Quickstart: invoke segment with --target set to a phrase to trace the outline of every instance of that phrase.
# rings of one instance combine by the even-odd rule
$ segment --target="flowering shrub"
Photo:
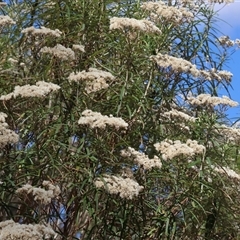
[[[0,155],[0,238],[4,240],[13,239],[207,239],[235,239],[239,236],[240,212],[238,153],[240,130],[230,126],[224,111],[229,107],[234,107],[239,104],[226,96],[217,96],[216,90],[220,85],[226,88],[231,84],[232,74],[224,69],[224,61],[228,56],[228,47],[237,46],[239,41],[217,36],[214,26],[215,14],[210,3],[203,1],[124,1],[49,1],[10,1],[6,4],[0,3],[0,29],[1,33],[0,46]]]

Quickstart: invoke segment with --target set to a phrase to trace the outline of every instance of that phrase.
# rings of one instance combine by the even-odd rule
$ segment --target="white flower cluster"
[[[239,128],[229,127],[225,125],[218,125],[220,126],[216,126],[216,132],[220,133],[227,141],[233,142],[237,144],[239,144],[240,142],[240,130]]]
[[[173,57],[166,54],[157,53],[159,54],[155,55],[154,55],[149,58],[154,61],[160,66],[165,68],[170,67],[171,67],[174,72],[179,73],[191,73],[193,76],[198,77],[200,73],[199,72],[195,65],[194,65],[190,62],[184,59],[180,58]]]
[[[38,36],[43,36],[60,37],[62,33],[59,29],[58,31],[58,29],[52,30],[48,28],[43,27],[43,26],[40,28],[39,29],[35,28],[32,26],[33,27],[29,27],[22,30],[21,33],[23,33],[27,35]]]
[[[26,184],[20,188],[16,190],[16,193],[24,195],[32,194],[30,195],[34,196],[34,200],[41,203],[42,204],[47,204],[51,203],[51,200],[59,195],[61,192],[60,188],[57,186],[55,186],[48,181],[43,181],[42,185],[48,190],[43,189],[45,188],[37,187],[33,187],[32,185],[28,184]]]
[[[191,133],[191,130],[189,126],[185,125],[185,123],[179,122],[174,122],[174,126],[176,127],[183,132],[190,133]]]
[[[0,2],[0,7],[3,7],[7,5],[7,3],[5,2]]]
[[[235,1],[233,0],[208,0],[210,4],[211,3],[215,3],[222,4],[223,3],[227,4],[232,3]]]
[[[214,68],[213,68],[209,70],[199,70],[201,77],[202,77],[207,80],[216,80],[220,81],[225,80],[229,82],[230,82],[233,76],[233,74],[231,72],[223,70],[222,71],[218,71]]]
[[[8,60],[8,61],[11,65],[12,68],[9,68],[10,72],[11,70],[14,71],[18,71],[19,67],[23,67],[22,68],[26,67],[26,64],[23,62],[19,62],[19,61],[15,59],[10,57]]]
[[[148,156],[143,153],[141,153],[130,147],[129,146],[127,150],[122,150],[121,152],[121,156],[129,158],[133,158],[134,162],[139,166],[142,167],[147,170],[154,168],[156,168],[155,167],[160,169],[162,166],[161,160],[156,156],[155,155],[153,159],[149,159]]]
[[[95,182],[95,186],[98,188],[103,188],[111,194],[119,194],[121,198],[132,199],[135,197],[133,196],[138,196],[140,191],[141,191],[145,188],[144,187],[139,185],[137,182],[130,178],[125,178],[114,176],[104,176],[102,179],[98,178]]]
[[[99,70],[95,68],[89,68],[89,70],[87,73],[85,70],[77,73],[71,73],[69,77],[68,78],[69,82],[75,82],[84,81],[86,84],[85,91],[88,93],[99,91],[99,90],[108,88],[109,86],[107,82],[110,81],[114,81],[115,79],[115,77],[110,73],[105,71]]]
[[[182,156],[186,157],[193,156],[196,154],[204,154],[206,149],[203,145],[199,144],[198,143],[197,141],[188,139],[186,143],[181,143],[181,141],[179,140],[174,141],[166,139],[166,140],[163,141],[159,143],[154,144],[155,149],[163,154],[162,155],[163,160],[168,160],[178,156]]]
[[[141,8],[150,12],[151,12],[150,17],[153,21],[157,23],[161,22],[162,19],[170,23],[172,23],[178,25],[184,22],[191,22],[189,21],[193,20],[194,16],[192,12],[188,11],[184,8],[177,8],[172,6],[168,6],[162,1],[155,2],[149,1],[150,2],[146,2],[141,5]]]
[[[5,113],[1,112],[0,113],[0,122],[3,123],[4,123],[7,116]]]
[[[9,25],[16,24],[16,22],[12,20],[9,16],[0,15],[0,27],[5,27],[3,26]]]
[[[175,110],[177,109],[173,109],[167,112],[163,113],[163,116],[169,118],[173,120],[175,120],[175,119],[182,122],[182,121],[187,122],[195,122],[196,118],[193,117],[181,111]]]
[[[39,51],[42,53],[44,53],[52,55],[57,58],[64,61],[68,61],[75,60],[75,54],[73,50],[69,48],[67,48],[60,44],[58,44],[54,47],[44,47]]]
[[[236,39],[235,42],[235,46],[236,44],[239,49],[240,47],[240,39]]]
[[[92,128],[98,128],[105,129],[107,125],[114,127],[117,129],[122,128],[126,129],[128,127],[128,123],[127,123],[121,118],[119,118],[111,116],[109,117],[98,112],[94,112],[90,110],[86,110],[82,112],[82,117],[79,119],[78,124],[83,125],[89,125],[91,129]]]
[[[228,37],[230,36],[222,36],[218,38],[218,43],[222,46],[230,47],[234,46],[235,42]]]
[[[121,30],[137,30],[148,33],[157,33],[161,34],[161,30],[152,22],[148,20],[142,19],[144,20],[139,20],[132,18],[124,18],[114,17],[110,19],[110,30],[118,29]]]
[[[19,62],[18,61],[18,60],[11,58],[9,58],[8,61],[13,65]]]
[[[229,37],[230,36],[222,36],[218,38],[217,41],[221,46],[226,47],[234,47],[232,46],[237,45],[238,49],[240,46],[240,39],[231,40]]]
[[[74,44],[72,47],[73,50],[76,50],[81,52],[85,52],[85,46],[77,44]]]
[[[9,129],[8,130],[8,125],[5,121],[5,118],[8,116],[4,113],[0,112],[0,149],[4,148],[7,144],[17,143],[19,140],[19,136],[13,131]]]
[[[44,226],[46,225],[40,224],[34,224],[36,225],[29,224],[25,224],[15,223],[15,222],[11,220],[6,220],[8,221],[0,222],[0,239],[3,240],[18,240],[22,239],[23,240],[29,240],[29,239],[33,240],[37,240],[52,239],[56,234],[53,230],[50,225]]]
[[[202,2],[200,1],[200,5],[199,2],[199,1],[185,0],[181,0],[180,3],[182,7],[187,7],[192,10],[199,9],[199,6],[200,6]]]
[[[187,100],[191,105],[204,106],[209,106],[213,107],[221,104],[226,105],[233,107],[238,106],[238,102],[232,100],[226,96],[221,97],[223,98],[212,96],[209,94],[201,94],[196,97],[188,97]]]
[[[224,174],[225,174],[231,178],[235,179],[240,180],[240,175],[233,170],[228,167],[224,167],[212,166],[213,170],[219,173]]]
[[[44,8],[50,9],[53,8],[56,8],[56,4],[58,3],[52,1],[51,1],[44,2],[44,6],[43,4]]]
[[[223,70],[224,71],[218,71],[214,68],[210,70],[206,71],[207,70],[198,70],[195,65],[188,61],[184,59],[170,56],[166,54],[164,54],[158,53],[157,55],[153,55],[149,58],[154,61],[160,66],[165,68],[170,67],[171,67],[174,72],[177,73],[189,73],[193,75],[195,77],[201,77],[207,80],[216,80],[220,81],[225,80],[229,82],[231,81],[233,75],[231,72]]]
[[[15,98],[19,96],[24,97],[43,97],[50,93],[51,92],[56,91],[60,89],[60,86],[59,86],[55,84],[42,81],[39,81],[35,84],[37,85],[29,85],[29,84],[21,86],[15,86],[15,88],[13,92],[6,95],[2,95],[0,98],[0,100],[10,100],[11,98]]]

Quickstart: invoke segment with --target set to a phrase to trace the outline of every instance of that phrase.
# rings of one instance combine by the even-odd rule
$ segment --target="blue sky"
[[[224,6],[223,4],[215,4],[215,5],[214,9],[219,10],[218,13],[218,17],[224,21],[218,23],[219,30],[225,34],[223,35],[228,35],[232,40],[239,39],[240,39],[240,0],[235,0],[235,2]],[[229,89],[230,93],[232,99],[240,103],[240,47],[231,57],[230,61],[228,63],[228,67],[224,70],[227,70],[233,73],[232,88],[233,89]],[[233,121],[240,117],[240,106],[234,108],[232,108],[228,111],[228,115],[232,120]],[[220,95],[226,95],[226,91],[220,90]]]

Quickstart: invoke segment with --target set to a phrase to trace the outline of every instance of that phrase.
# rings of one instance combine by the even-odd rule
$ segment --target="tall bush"
[[[61,1],[10,1],[5,5],[1,2],[0,77],[0,151],[1,155],[0,190],[0,239],[18,239],[24,235],[29,239],[204,239],[237,239],[239,232],[239,198],[238,149],[240,130],[229,126],[226,120],[225,110],[229,107],[235,107],[237,103],[225,96],[218,97],[218,87],[228,88],[233,74],[224,70],[224,64],[228,58],[228,47],[239,44],[238,40],[232,41],[226,37],[220,37],[215,25],[218,21],[211,4],[203,1],[105,1],[101,0]]]

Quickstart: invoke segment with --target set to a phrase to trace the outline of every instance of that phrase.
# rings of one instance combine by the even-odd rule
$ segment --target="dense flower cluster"
[[[110,19],[110,30],[118,29],[123,30],[136,30],[141,31],[147,33],[157,33],[161,34],[161,30],[152,22],[148,20],[139,20],[132,18],[124,18],[114,17]]]
[[[22,97],[43,97],[50,93],[51,92],[59,90],[60,88],[59,86],[55,84],[42,81],[39,81],[35,84],[37,85],[29,85],[29,84],[22,86],[15,86],[15,88],[13,92],[6,95],[2,95],[0,98],[0,100],[10,100],[11,98],[15,98],[19,96]]]
[[[231,178],[235,179],[240,180],[240,175],[233,170],[228,167],[222,167],[216,166],[212,166],[212,167],[214,171],[219,173],[221,174],[225,174]]]
[[[170,56],[166,54],[157,53],[159,54],[155,55],[154,55],[150,57],[150,59],[157,63],[160,66],[165,68],[170,67],[171,67],[172,70],[177,73],[190,73],[194,76],[197,77],[200,75],[198,70],[195,65],[194,65],[190,62],[181,58],[178,58]]]
[[[5,118],[8,116],[4,113],[0,112],[0,149],[5,147],[8,144],[17,143],[19,140],[19,136],[13,131],[9,129],[8,130],[8,125],[5,121]]]
[[[161,22],[163,20],[167,22],[172,23],[177,25],[182,23],[185,22],[189,22],[193,20],[194,16],[192,12],[190,12],[184,8],[177,8],[172,6],[168,6],[162,1],[155,2],[149,1],[150,2],[146,2],[141,5],[142,9],[152,12],[150,14],[150,19],[157,23]]]
[[[211,3],[217,3],[221,4],[226,3],[224,4],[232,3],[235,1],[233,0],[208,0],[210,4]]]
[[[164,113],[163,114],[162,116],[169,118],[172,120],[177,120],[181,122],[195,122],[196,118],[193,117],[181,111],[175,110],[177,109],[173,109],[169,111]]]
[[[218,41],[221,46],[231,47],[234,46],[235,42],[228,37],[230,36],[222,36],[218,38]]]
[[[77,44],[74,44],[72,47],[73,50],[76,50],[81,52],[85,52],[85,46]]]
[[[184,59],[170,56],[166,54],[157,53],[159,54],[155,55],[154,55],[150,57],[150,59],[157,63],[160,66],[166,68],[171,67],[172,71],[176,73],[188,73],[192,74],[192,76],[196,77],[200,77],[206,80],[216,80],[220,81],[225,80],[229,82],[231,81],[233,75],[231,72],[223,70],[221,71],[217,71],[216,69],[206,70],[198,70],[195,65],[188,61]]]
[[[9,221],[0,222],[0,239],[3,240],[18,240],[20,239],[25,240],[29,240],[29,239],[33,240],[37,240],[52,239],[56,234],[53,230],[50,225],[37,224],[31,225],[33,224],[23,224],[17,223],[11,220],[7,220]]]
[[[221,97],[223,98],[212,96],[209,94],[201,94],[196,97],[188,97],[187,101],[192,105],[201,106],[209,106],[213,107],[221,104],[223,105],[227,105],[233,107],[238,106],[238,102],[232,100],[226,96]]]
[[[199,70],[199,72],[202,78],[204,78],[206,80],[216,80],[220,81],[225,80],[228,82],[230,82],[233,76],[234,75],[230,72],[225,70],[219,71],[217,71],[214,67],[213,69],[207,70]]]
[[[3,7],[7,5],[7,3],[5,2],[0,2],[0,7]]]
[[[70,61],[75,59],[75,54],[73,50],[69,48],[67,48],[60,44],[58,44],[54,47],[43,47],[40,52],[43,53],[49,54],[59,59],[60,60],[66,61]]]
[[[9,25],[16,24],[16,22],[12,20],[9,16],[0,15],[0,27],[3,27]]]
[[[57,197],[61,192],[59,187],[57,186],[55,186],[48,181],[43,181],[42,185],[48,190],[43,189],[45,188],[37,187],[33,187],[32,185],[28,184],[26,184],[20,188],[19,187],[16,191],[16,193],[23,195],[29,195],[29,194],[33,196],[35,201],[36,201],[42,204],[49,204],[53,198]]]
[[[82,117],[79,119],[78,124],[83,125],[89,125],[90,128],[98,128],[105,129],[107,125],[114,127],[117,129],[122,128],[126,129],[128,127],[128,123],[127,123],[121,118],[119,118],[111,116],[110,117],[103,115],[102,114],[98,112],[94,112],[90,110],[86,110],[82,112]]]
[[[58,29],[52,30],[48,28],[46,28],[42,26],[42,27],[37,29],[32,26],[33,27],[29,27],[22,30],[22,34],[23,33],[27,35],[38,36],[43,36],[60,37],[62,33],[59,29],[58,31]]]
[[[155,149],[163,154],[162,155],[163,160],[169,160],[175,158],[173,157],[182,156],[186,157],[190,156],[194,156],[196,154],[204,154],[206,150],[206,149],[203,145],[199,144],[198,143],[197,141],[188,139],[186,143],[181,143],[181,141],[179,140],[174,141],[166,139],[166,140],[163,141],[159,143],[154,144]]]
[[[89,70],[87,71],[82,71],[75,74],[76,73],[71,73],[68,79],[71,82],[79,82],[84,81],[86,85],[85,87],[85,91],[88,93],[90,93],[98,91],[102,89],[108,88],[109,86],[108,82],[110,81],[114,81],[115,79],[115,77],[110,73],[105,71],[99,70],[95,68],[89,68]]]
[[[239,128],[229,127],[225,125],[216,125],[216,132],[220,133],[228,142],[232,142],[238,144],[240,143],[240,130]]]
[[[240,47],[240,39],[231,40],[229,37],[230,36],[222,36],[218,38],[217,41],[221,46],[226,47],[232,47],[236,45],[238,47]]]
[[[149,159],[148,156],[143,153],[141,153],[130,147],[129,146],[127,150],[122,150],[121,152],[121,156],[131,158],[133,158],[134,162],[139,166],[142,167],[147,170],[154,168],[156,168],[155,167],[160,169],[162,166],[161,160],[156,156],[155,155],[153,159]]]
[[[140,191],[142,191],[144,187],[139,185],[137,182],[130,178],[125,178],[114,176],[109,176],[107,175],[102,178],[98,178],[95,182],[95,186],[98,188],[103,188],[111,194],[119,194],[119,195],[121,198],[132,199],[135,197],[133,196],[138,196]]]
[[[8,61],[13,65],[19,62],[18,61],[18,60],[11,58],[9,58]]]

